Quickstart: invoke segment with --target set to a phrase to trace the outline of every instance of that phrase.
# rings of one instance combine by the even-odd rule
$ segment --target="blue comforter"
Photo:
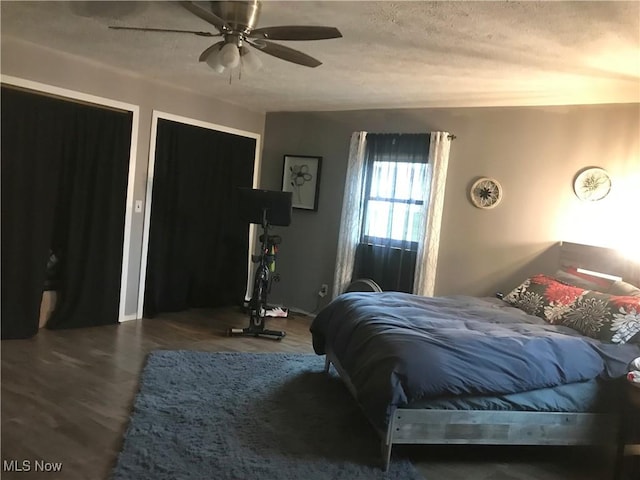
[[[500,301],[461,296],[443,297],[424,297],[395,292],[378,293],[347,293],[338,297],[318,314],[311,326],[314,350],[319,355],[331,350],[348,375],[356,390],[359,403],[371,421],[384,428],[393,409],[419,400],[454,395],[502,395],[550,387],[597,378],[610,378],[624,376],[628,362],[640,354],[640,345],[608,345],[584,336],[567,327],[550,325],[540,318],[531,316]]]

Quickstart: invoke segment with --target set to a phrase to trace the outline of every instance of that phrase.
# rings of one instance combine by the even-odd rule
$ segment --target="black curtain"
[[[118,323],[118,313],[125,210],[132,118],[131,113],[105,109],[9,88],[2,86],[2,338],[25,338],[37,333],[41,299],[50,249],[60,258],[57,283],[57,307],[46,327],[65,328]]]
[[[196,308],[238,305],[243,301],[246,288],[248,243],[248,224],[239,218],[236,191],[239,186],[251,187],[252,183],[256,143],[254,139],[166,120],[158,119],[151,216],[145,290],[144,315],[151,318],[158,313]]]
[[[380,286],[383,291],[395,291],[412,293],[413,289],[417,251],[365,243],[360,243],[356,248],[356,254],[354,262],[354,279],[372,279]]]
[[[424,216],[421,212],[429,194],[427,186],[429,134],[367,134],[365,156],[363,221],[361,241],[356,250],[353,279],[368,278],[374,280],[384,291],[398,291],[411,293],[413,289],[418,243],[422,239]]]

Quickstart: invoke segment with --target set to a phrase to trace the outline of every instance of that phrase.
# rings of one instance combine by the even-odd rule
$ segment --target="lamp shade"
[[[246,73],[251,74],[256,72],[262,68],[262,63],[258,55],[251,50],[245,47],[243,47],[241,51],[241,56],[242,68]]]
[[[211,68],[215,71],[220,74],[224,72],[225,68],[221,63],[221,59],[220,50],[214,50],[207,56],[206,62],[210,68]]]
[[[237,46],[233,43],[227,43],[219,50],[219,56],[221,65],[226,68],[234,68],[238,66],[240,62],[240,54]]]

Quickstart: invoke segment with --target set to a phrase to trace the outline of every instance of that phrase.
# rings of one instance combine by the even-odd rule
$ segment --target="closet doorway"
[[[246,294],[249,251],[253,249],[253,229],[238,217],[236,187],[251,187],[257,184],[260,135],[165,113],[154,111],[152,129],[141,272],[138,306],[138,318],[151,317],[163,312],[182,311],[191,308],[207,308],[223,306],[240,305]]]
[[[134,152],[133,141],[137,132],[137,107],[84,94],[3,76],[2,95],[2,338],[26,338],[36,334],[41,323],[41,309],[44,289],[53,288],[56,292],[56,304],[45,326],[56,329],[84,327],[118,323],[122,315],[128,241],[126,224],[131,222],[131,194]]]

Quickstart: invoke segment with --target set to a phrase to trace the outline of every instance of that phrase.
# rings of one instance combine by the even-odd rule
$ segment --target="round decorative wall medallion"
[[[579,199],[585,201],[597,201],[602,199],[607,196],[611,188],[611,180],[607,172],[601,168],[593,167],[585,169],[578,173],[574,181],[574,192]]]
[[[488,209],[496,207],[500,202],[502,198],[502,188],[499,182],[495,179],[483,177],[474,182],[470,191],[470,197],[472,202],[477,208]]]

